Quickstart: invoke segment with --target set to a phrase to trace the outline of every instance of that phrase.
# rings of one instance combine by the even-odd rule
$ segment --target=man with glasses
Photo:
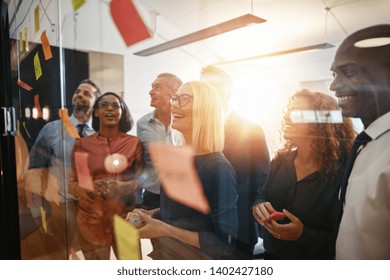
[[[149,210],[157,208],[160,206],[160,181],[156,171],[153,166],[150,157],[148,146],[150,142],[154,141],[167,142],[174,142],[171,124],[171,111],[170,99],[177,91],[183,82],[176,76],[170,73],[163,73],[158,75],[152,84],[152,87],[149,93],[150,97],[151,97],[150,106],[155,108],[153,112],[148,113],[138,120],[137,125],[137,135],[141,140],[144,147],[145,171],[143,175],[144,182],[141,190],[140,190],[142,198],[139,198],[139,207]]]
[[[31,208],[33,215],[39,219],[45,220],[45,214],[41,208],[42,200],[50,201],[51,211],[50,217],[47,221],[47,232],[33,241],[28,245],[32,257],[42,258],[49,259],[68,259],[70,246],[75,233],[75,225],[76,199],[68,192],[68,182],[72,151],[76,139],[71,136],[61,120],[56,120],[46,124],[39,133],[29,154],[29,169],[26,175],[26,189],[32,193],[32,198],[33,204]],[[92,112],[95,101],[100,94],[100,90],[92,80],[86,79],[79,84],[73,95],[72,100],[73,113],[70,117],[71,123],[78,130],[80,137],[86,136],[95,132],[92,128]]]

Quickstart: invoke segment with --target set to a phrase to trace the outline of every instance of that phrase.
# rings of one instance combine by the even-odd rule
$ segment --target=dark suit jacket
[[[225,125],[225,142],[224,153],[236,172],[237,180],[238,202],[237,200],[239,225],[238,230],[238,240],[246,244],[252,245],[256,244],[258,240],[257,225],[252,215],[252,204],[256,195],[258,188],[262,186],[269,172],[269,154],[264,134],[261,127],[243,118],[232,112]]]

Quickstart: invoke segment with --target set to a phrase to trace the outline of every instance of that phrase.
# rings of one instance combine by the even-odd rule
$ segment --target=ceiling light
[[[134,53],[134,55],[143,56],[147,56],[161,52],[178,47],[205,39],[237,29],[253,24],[257,24],[267,21],[252,14],[247,14],[227,21],[198,31],[178,38],[164,43],[138,52]]]
[[[327,43],[324,43],[320,44],[314,45],[298,48],[281,51],[264,54],[259,55],[250,57],[233,60],[216,63],[214,65],[230,64],[248,61],[266,58],[273,57],[290,54],[298,53],[302,52],[315,50],[326,49],[334,47],[334,45]]]

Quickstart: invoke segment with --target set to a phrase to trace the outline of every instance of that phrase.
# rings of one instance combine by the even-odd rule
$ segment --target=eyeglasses
[[[174,105],[175,102],[178,102],[179,106],[182,107],[186,106],[190,101],[192,101],[193,96],[186,94],[182,94],[180,95],[173,95],[170,99],[170,104],[173,105]]]
[[[111,105],[112,108],[117,110],[121,108],[121,104],[117,102],[102,101],[100,102],[99,103],[99,107],[102,108],[106,109]]]

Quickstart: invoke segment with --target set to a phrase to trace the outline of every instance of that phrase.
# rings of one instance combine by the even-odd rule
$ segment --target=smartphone
[[[282,212],[274,212],[270,214],[269,218],[264,221],[269,222],[273,220],[275,221],[282,220],[287,216]]]

